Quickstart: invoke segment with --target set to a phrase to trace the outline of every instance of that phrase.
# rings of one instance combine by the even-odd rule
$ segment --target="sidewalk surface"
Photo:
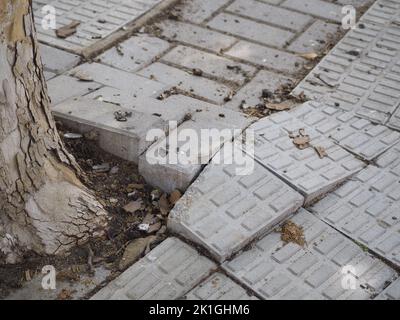
[[[135,163],[148,183],[169,193],[177,189],[186,192],[169,215],[168,226],[172,236],[95,295],[95,299],[400,299],[399,281],[400,257],[400,0],[183,0],[170,11],[163,10],[175,1],[152,0],[128,1],[34,0],[41,51],[54,115],[72,129],[80,132],[97,131],[99,145],[107,151]],[[146,134],[151,129],[157,128],[167,133],[169,120],[178,122],[177,133],[187,129],[252,129],[255,133],[255,170],[250,176],[235,175],[235,165],[201,164],[151,164],[145,152],[157,150],[170,154],[180,150],[163,150],[163,141],[146,141]],[[81,21],[74,34],[64,39],[41,27],[42,7],[47,4],[56,7],[58,27]],[[353,5],[358,11],[358,25],[337,42],[344,32],[341,27],[343,5]],[[200,150],[197,157],[208,161],[222,155],[229,143],[227,139],[211,150]],[[302,235],[285,241],[285,232],[295,225]],[[273,112],[259,106],[266,102],[276,106],[291,105]],[[305,145],[292,142],[308,136]],[[158,12],[163,15],[146,24]],[[122,114],[126,121],[117,121]],[[315,67],[318,58],[325,55]]]

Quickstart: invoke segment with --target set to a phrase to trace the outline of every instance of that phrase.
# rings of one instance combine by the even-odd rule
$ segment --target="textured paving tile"
[[[149,130],[158,128],[166,132],[167,124],[159,118],[159,117],[134,111],[130,109],[125,109],[118,105],[94,100],[89,98],[75,98],[59,104],[55,107],[52,110],[56,118],[62,121],[70,129],[80,133],[97,132],[97,143],[100,147],[108,152],[126,160],[131,161],[137,164],[140,156],[154,141],[146,141],[146,135]],[[132,112],[132,116],[128,117],[126,122],[120,122],[116,120],[114,115],[115,111]]]
[[[395,111],[393,115],[390,119],[388,125],[390,127],[400,131],[400,108],[398,108],[396,112]]]
[[[52,105],[54,106],[63,101],[76,96],[82,96],[91,92],[103,86],[99,83],[93,82],[82,82],[75,78],[65,75],[61,75],[51,79],[47,82],[48,92],[51,99]]]
[[[375,125],[370,122],[355,115],[354,113],[345,111],[339,109],[314,102],[308,102],[293,109],[290,113],[326,137],[329,138],[347,150],[366,160],[370,161],[376,158],[400,140],[400,133],[381,125]]]
[[[115,0],[111,1],[97,0],[88,2],[83,0],[49,0],[44,3],[51,5],[56,9],[57,19],[57,28],[67,25],[73,21],[80,21],[76,34],[64,39],[57,38],[54,30],[44,30],[41,25],[42,18],[46,15],[39,6],[35,12],[34,12],[38,37],[41,42],[79,53],[84,49],[98,42],[124,26],[132,22],[159,4],[163,0],[148,0],[144,1],[134,0]]]
[[[289,31],[273,27],[247,19],[242,18],[235,15],[225,13],[221,13],[209,22],[207,25],[212,28],[235,35],[240,37],[259,42],[263,44],[275,46],[281,48],[289,41],[293,38],[295,34]]]
[[[399,209],[400,205],[400,173],[399,166],[392,169],[381,169],[373,166],[369,166],[350,181],[318,203],[313,206],[310,210],[328,223],[347,235],[398,266],[400,266],[400,213]]]
[[[344,181],[352,176],[363,168],[364,164],[332,141],[326,138],[313,128],[307,125],[287,112],[282,112],[260,120],[250,127],[256,133],[255,156],[258,161],[303,194],[306,198],[306,203],[309,203],[316,198],[330,191]],[[303,150],[297,148],[290,137],[290,133],[298,134],[300,129],[304,129],[306,134],[310,136],[310,147]],[[324,147],[328,155],[321,159],[313,147]]]
[[[131,267],[114,281],[108,285],[93,297],[91,300],[172,300],[180,298],[209,275],[212,269],[216,268],[215,264],[206,258],[200,255],[192,248],[186,244],[175,238],[169,238],[153,250],[145,257]]]
[[[190,69],[190,70],[196,68],[202,70],[205,74],[209,76],[221,78],[225,80],[232,81],[240,84],[244,83],[247,77],[252,75],[256,72],[256,68],[243,64],[237,63],[225,58],[188,47],[183,46],[179,46],[161,58],[162,60]],[[229,68],[229,66],[239,66],[242,70],[239,72],[235,71],[236,69]]]
[[[399,279],[396,281],[380,294],[376,299],[377,300],[400,300],[400,279]]]
[[[165,51],[170,47],[168,42],[158,38],[145,35],[138,35],[140,36],[135,36],[121,43],[116,47],[111,48],[99,57],[100,61],[103,63],[122,70],[130,72],[135,72],[148,65],[160,56]]]
[[[302,69],[303,63],[305,63],[305,60],[293,54],[263,46],[245,41],[240,41],[225,53],[228,55],[237,58],[259,65],[273,69],[279,71],[291,74],[295,74]]]
[[[364,252],[361,248],[341,234],[303,209],[291,220],[303,228],[307,246],[303,247],[293,243],[286,244],[280,239],[281,235],[275,232],[256,243],[253,249],[243,253],[230,262],[225,263],[223,267],[228,273],[266,299],[296,299],[312,300],[317,299],[335,299],[340,300],[357,299],[368,299],[381,292],[387,281],[392,281],[396,274],[393,270],[377,259]],[[356,283],[355,290],[346,290],[347,279]],[[351,268],[353,275],[344,273]]]
[[[76,55],[42,44],[40,46],[40,54],[42,59],[44,70],[48,72],[51,72],[58,75],[73,68],[80,63],[80,57]]]
[[[233,37],[202,27],[187,23],[169,20],[163,20],[159,25],[162,30],[162,35],[167,38],[172,40],[214,51],[218,53],[222,50],[228,48],[232,45],[238,40]]]
[[[186,71],[181,70],[177,68],[172,67],[165,64],[157,62],[138,72],[138,74],[147,78],[151,78],[163,83],[176,87],[181,90],[186,92],[191,95],[194,95],[206,99],[214,103],[221,104],[223,103],[225,98],[229,96],[232,89],[224,85],[208,79],[207,78],[195,76]]]
[[[400,167],[400,143],[398,143],[392,148],[387,151],[376,160],[376,165],[381,168],[394,169],[396,169],[399,165]]]
[[[329,3],[325,1],[315,0],[287,0],[282,3],[283,7],[289,8],[319,17],[326,19],[332,20],[338,22],[342,22],[342,13],[341,15],[342,6],[337,5]]]
[[[357,28],[348,32],[343,39],[321,62],[294,91],[295,95],[304,92],[310,99],[323,100],[332,105],[355,112],[362,117],[377,123],[385,124],[396,110],[400,102],[400,29],[398,25],[400,9],[400,3],[396,1],[388,1],[378,0],[360,20]]]
[[[184,297],[185,299],[190,300],[232,300],[236,301],[241,300],[259,300],[253,296],[249,295],[245,290],[233,281],[226,276],[220,273],[216,273],[195,288]]]
[[[291,79],[282,75],[277,74],[267,71],[261,70],[251,81],[239,90],[236,94],[233,99],[224,105],[226,107],[234,110],[239,112],[242,103],[246,103],[247,105],[254,106],[260,103],[260,98],[262,94],[262,90],[266,89],[274,93],[281,85],[285,84],[290,83]]]
[[[211,1],[207,0],[184,0],[181,10],[181,15],[183,19],[199,24],[203,22],[210,17],[221,8],[221,7],[229,2],[229,0],[215,0]]]
[[[250,19],[254,19],[258,20],[281,27],[287,28],[292,30],[295,32],[302,29],[309,23],[313,20],[311,17],[300,13],[288,10],[278,7],[259,2],[253,0],[249,1],[245,0],[236,0],[233,4],[227,7],[226,10],[227,11],[249,17]]]
[[[172,231],[183,236],[204,247],[218,260],[223,262],[256,238],[266,233],[273,227],[302,206],[304,198],[256,162],[254,171],[246,175],[239,175],[245,169],[242,165],[232,164],[210,163],[177,204],[170,214],[167,227]],[[223,160],[228,150],[226,146],[215,156]],[[252,163],[252,159],[247,156],[249,161],[245,163]]]
[[[301,53],[307,53],[318,52],[325,47],[329,38],[335,36],[340,29],[338,25],[326,22],[319,20],[317,20],[303,33],[294,41],[286,49],[296,52]]]

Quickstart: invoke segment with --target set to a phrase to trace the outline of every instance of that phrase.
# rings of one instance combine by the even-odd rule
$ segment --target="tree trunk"
[[[49,107],[49,102],[34,28],[31,1],[25,0],[0,0],[0,262],[14,263],[20,260],[24,253],[31,250],[40,254],[62,254],[75,245],[83,243],[91,237],[103,235],[108,219],[107,214],[91,193],[83,185],[77,177],[79,169],[74,159],[65,149],[57,132]]]

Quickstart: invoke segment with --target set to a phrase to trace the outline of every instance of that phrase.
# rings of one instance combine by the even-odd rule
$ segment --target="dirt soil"
[[[306,241],[303,228],[297,225],[293,222],[292,221],[288,221],[283,224],[281,231],[281,240],[287,244],[288,243],[293,243],[298,244],[298,245],[303,247],[306,245]]]
[[[177,191],[170,198],[145,183],[144,179],[138,173],[137,166],[107,153],[99,148],[93,138],[89,135],[85,137],[69,139],[63,138],[67,148],[75,157],[85,174],[86,178],[85,184],[96,193],[98,198],[110,215],[111,221],[105,239],[93,239],[89,244],[73,249],[67,257],[58,257],[42,256],[29,252],[24,258],[24,263],[13,265],[0,265],[0,299],[4,298],[14,290],[19,288],[36,275],[41,274],[42,267],[46,265],[53,265],[57,271],[57,278],[61,277],[73,281],[79,281],[79,277],[84,273],[89,274],[93,271],[93,267],[103,266],[110,270],[113,278],[121,273],[121,259],[128,244],[137,239],[150,239],[146,251],[139,255],[142,256],[166,238],[166,220],[172,205],[170,201],[176,202],[180,195]],[[68,132],[58,124],[61,137]],[[143,231],[138,227],[144,222],[149,228]]]

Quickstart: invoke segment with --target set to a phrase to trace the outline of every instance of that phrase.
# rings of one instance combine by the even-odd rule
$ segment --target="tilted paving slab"
[[[247,78],[252,76],[256,72],[255,68],[247,65],[235,62],[226,58],[188,47],[179,45],[167,54],[163,56],[161,60],[170,63],[192,70],[193,69],[201,69],[205,75],[222,79],[222,80],[234,82],[240,84],[244,84]],[[229,66],[236,66],[240,68],[239,73],[236,68],[229,68]]]
[[[351,177],[364,167],[364,163],[348,152],[321,134],[316,130],[287,112],[281,112],[255,122],[249,129],[254,130],[256,136],[255,147],[255,159],[305,196],[307,204],[331,191],[343,182]],[[292,142],[291,134],[298,135],[300,129],[304,129],[306,135],[310,137],[309,147],[301,150]],[[314,148],[321,147],[325,149],[327,156],[321,158]]]
[[[382,125],[376,125],[365,119],[359,117],[352,112],[344,111],[339,108],[334,107],[315,102],[308,102],[291,110],[290,113],[326,137],[338,144],[345,149],[368,161],[375,159],[395,144],[400,141],[400,133],[390,129]]]
[[[400,279],[399,279],[392,284],[377,297],[376,300],[400,300]]]
[[[216,265],[208,259],[200,255],[195,249],[175,238],[171,237],[166,240],[154,249],[142,259],[127,270],[90,299],[95,300],[172,300],[180,298],[207,277],[212,271],[216,269]]]
[[[196,300],[232,300],[236,301],[243,300],[258,300],[257,298],[247,293],[246,290],[241,287],[225,275],[221,273],[216,273],[195,288],[184,297],[184,299],[193,301]]]
[[[281,239],[281,233],[273,232],[255,244],[252,249],[243,253],[231,261],[224,264],[223,269],[243,284],[253,290],[263,298],[270,300],[317,300],[321,299],[344,300],[354,299],[359,300],[369,299],[380,293],[387,284],[397,276],[395,271],[376,258],[366,253],[353,242],[308,212],[303,209],[290,220],[303,229],[307,245],[303,247],[294,243],[284,243]],[[354,288],[350,284],[355,284]]]
[[[136,0],[115,0],[111,1],[97,0],[88,2],[83,0],[57,0],[39,1],[35,0],[34,2],[38,2],[34,13],[38,38],[41,42],[80,54],[86,49],[99,43],[103,40],[122,28],[134,22],[163,2],[163,0],[148,0],[144,1]],[[42,19],[50,13],[42,10],[42,5],[49,5],[55,8],[57,28],[63,27],[69,24],[73,21],[79,21],[80,25],[77,28],[77,32],[65,39],[58,38],[54,29],[45,30],[42,26]]]
[[[53,107],[52,111],[55,117],[63,122],[68,128],[84,134],[90,132],[95,132],[97,135],[96,143],[104,150],[126,160],[131,161],[138,164],[140,155],[155,141],[146,139],[148,131],[152,129],[159,129],[163,131],[167,131],[167,124],[158,117],[127,109],[122,108],[117,105],[86,98],[77,98],[68,100]],[[118,111],[133,113],[128,117],[126,122],[116,121],[114,113]]]
[[[254,170],[245,172],[246,168],[242,164],[238,164],[220,160],[228,159],[232,144],[227,143],[190,187],[171,212],[168,221],[169,230],[205,247],[210,254],[221,263],[243,248],[254,239],[264,234],[288,216],[298,210],[303,204],[304,200],[302,196],[248,156],[242,162],[248,164],[254,164]],[[241,150],[235,147],[235,151]]]
[[[73,68],[79,64],[81,60],[80,56],[58,49],[42,44],[40,44],[39,49],[43,64],[43,67],[45,71],[51,72],[58,75]]]
[[[155,186],[168,193],[177,190],[185,191],[205,166],[219,150],[224,143],[230,141],[248,127],[253,119],[246,117],[242,114],[223,109],[223,108],[216,107],[205,111],[190,113],[189,117],[175,129],[171,129],[167,138],[161,138],[146,151],[139,159],[139,172],[149,184]],[[211,144],[208,139],[203,139],[202,130],[216,130],[219,135],[220,130],[228,130],[228,134],[220,137]],[[175,137],[179,137],[177,145],[171,148],[171,140]]]
[[[331,105],[350,111],[354,111],[360,116],[376,123],[386,124],[398,108],[400,101],[400,1],[394,1],[378,0],[363,16],[355,29],[348,32],[344,38],[337,45],[298,86],[294,91],[294,94],[304,93],[310,99],[325,101]],[[396,128],[396,116],[393,117],[392,126]]]
[[[383,169],[372,166],[367,167],[351,180],[319,202],[310,208],[312,212],[335,228],[379,255],[396,265],[400,267],[400,167],[399,165],[392,169]]]
[[[387,168],[388,170],[392,169],[396,171],[397,169],[400,165],[400,143],[398,143],[383,154],[376,160],[376,165],[381,168]]]
[[[156,62],[145,68],[136,74],[138,74],[168,84],[190,94],[207,100],[217,104],[223,104],[226,97],[230,95],[232,91],[230,87],[206,78],[193,75],[188,72],[162,63]]]

